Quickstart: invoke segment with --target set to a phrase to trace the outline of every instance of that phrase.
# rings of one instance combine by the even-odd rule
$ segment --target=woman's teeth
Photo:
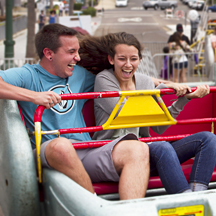
[[[131,70],[123,70],[123,72],[129,73],[133,71]]]

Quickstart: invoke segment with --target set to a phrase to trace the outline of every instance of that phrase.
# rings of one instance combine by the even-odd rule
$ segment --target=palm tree
[[[0,0],[0,15],[3,16],[5,15],[4,11],[5,5],[5,1],[4,0]]]
[[[35,5],[35,1],[33,0],[28,0],[27,7],[28,13],[27,18],[27,39],[26,54],[26,58],[34,58],[35,56],[35,47],[34,43],[35,35],[35,24],[36,20]]]
[[[50,9],[53,9],[53,0],[49,0],[50,2]]]
[[[75,0],[69,0],[69,16],[72,16],[73,15],[74,1]]]

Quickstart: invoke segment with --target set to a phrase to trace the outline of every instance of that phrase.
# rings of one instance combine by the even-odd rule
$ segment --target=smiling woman
[[[97,74],[94,87],[94,92],[119,91],[117,92],[135,90],[155,89],[155,87],[159,89],[169,87],[173,88],[174,84],[166,82],[166,85],[161,81],[157,83],[152,78],[140,73],[135,72],[142,57],[141,52],[142,48],[138,40],[131,34],[122,32],[118,33],[111,33],[101,37],[87,37],[83,39],[80,44],[81,65],[85,67],[90,71]],[[216,139],[215,135],[208,133],[206,135],[198,133],[188,137],[188,141],[184,138],[180,140],[171,143],[164,141],[153,142],[148,144],[150,156],[150,175],[154,176],[159,174],[162,182],[168,193],[173,193],[190,192],[200,190],[206,190],[214,167],[216,158],[212,157],[213,162],[209,173],[207,181],[203,181],[203,174],[206,170],[204,158],[200,161],[200,148],[204,142],[196,142],[199,136],[210,136],[214,139]],[[109,130],[98,131],[93,134],[93,140],[103,140],[120,138],[129,134],[133,134],[137,137],[149,137],[149,127],[135,127],[131,128],[124,128]],[[187,91],[191,92],[189,86],[177,84],[183,91],[180,96],[168,109],[172,117],[176,118],[186,104],[193,98],[200,97],[209,93],[209,86],[199,86],[194,96],[193,93],[184,95]],[[118,102],[118,97],[113,98],[102,98],[94,100],[94,109],[96,125],[103,125],[110,117],[112,111]],[[193,164],[194,167],[203,167],[199,170],[200,176],[196,174],[197,168],[192,171],[190,177],[190,183],[189,185],[182,171],[180,164],[189,159],[191,157],[195,157],[195,160],[200,162]],[[118,111],[119,115],[114,119],[116,120],[123,111],[126,104],[129,103],[130,98],[124,97]],[[169,126],[150,127],[155,133],[162,134]],[[206,143],[210,152],[216,152],[216,147],[214,143]],[[208,158],[208,152],[204,155]],[[171,168],[166,164],[172,164]],[[185,143],[189,144],[185,148]],[[138,102],[136,106],[141,105]]]

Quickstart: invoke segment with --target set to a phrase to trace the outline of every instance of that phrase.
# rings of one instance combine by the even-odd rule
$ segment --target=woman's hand
[[[210,87],[207,85],[201,85],[196,87],[198,88],[193,92],[185,95],[186,98],[189,99],[197,98],[201,98],[209,94],[210,92]]]
[[[172,89],[176,90],[176,95],[177,97],[182,96],[189,92],[191,92],[191,88],[188,86],[184,84],[182,84],[171,82],[167,82],[169,83],[165,83],[168,88],[172,88]]]

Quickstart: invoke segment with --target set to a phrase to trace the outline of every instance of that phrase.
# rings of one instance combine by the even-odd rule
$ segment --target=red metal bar
[[[93,126],[91,127],[87,127],[75,128],[59,129],[59,133],[61,134],[74,133],[79,133],[94,132],[103,130],[102,126]],[[177,124],[179,125],[183,125],[199,123],[201,124],[204,123],[209,123],[216,122],[216,118],[204,118],[202,119],[195,119],[181,120],[177,120]]]
[[[44,113],[45,108],[46,107],[41,105],[39,106],[38,106],[35,112],[34,117],[34,122],[41,122],[43,111]]]
[[[201,119],[193,119],[181,120],[177,120],[177,124],[179,125],[188,124],[193,124],[198,123],[200,124],[205,123],[209,123],[216,122],[216,118],[205,118]]]
[[[88,127],[76,128],[60,129],[59,128],[59,132],[60,134],[75,133],[79,133],[94,132],[103,130],[103,127],[101,126],[94,126],[92,127]]]
[[[80,93],[62,94],[61,97],[62,100],[67,100],[88,99],[102,98],[111,97],[117,97],[119,96],[119,92],[115,91],[111,91],[107,92],[96,92]],[[34,122],[40,122],[42,117],[43,112],[45,108],[41,105],[39,106],[38,106],[35,112],[34,118]],[[176,91],[172,89],[160,89],[160,91],[162,95],[169,94],[175,94]],[[216,87],[214,86],[212,87],[210,87],[210,92],[216,92]],[[196,87],[190,89],[193,91],[197,90],[196,89]]]
[[[166,88],[168,89],[160,89],[160,94],[163,95],[170,94],[174,94],[177,92],[173,89]],[[216,92],[216,86],[211,86],[210,89],[211,94],[212,93]],[[193,87],[191,89],[193,93],[197,88],[195,87]]]
[[[192,135],[190,134],[186,134],[182,135],[177,135],[167,136],[151,137],[140,138],[139,140],[143,142],[147,142],[164,141],[174,141],[179,140],[183,138]],[[112,141],[113,140],[108,140],[104,141],[94,141],[78,143],[73,143],[73,147],[76,149],[82,149],[91,148],[95,148],[100,147]]]
[[[60,95],[62,100],[69,100],[86,99],[91,99],[100,98],[115,97],[119,97],[119,92],[117,91],[109,91],[107,92],[92,92],[82,93],[78,93],[64,94]]]

